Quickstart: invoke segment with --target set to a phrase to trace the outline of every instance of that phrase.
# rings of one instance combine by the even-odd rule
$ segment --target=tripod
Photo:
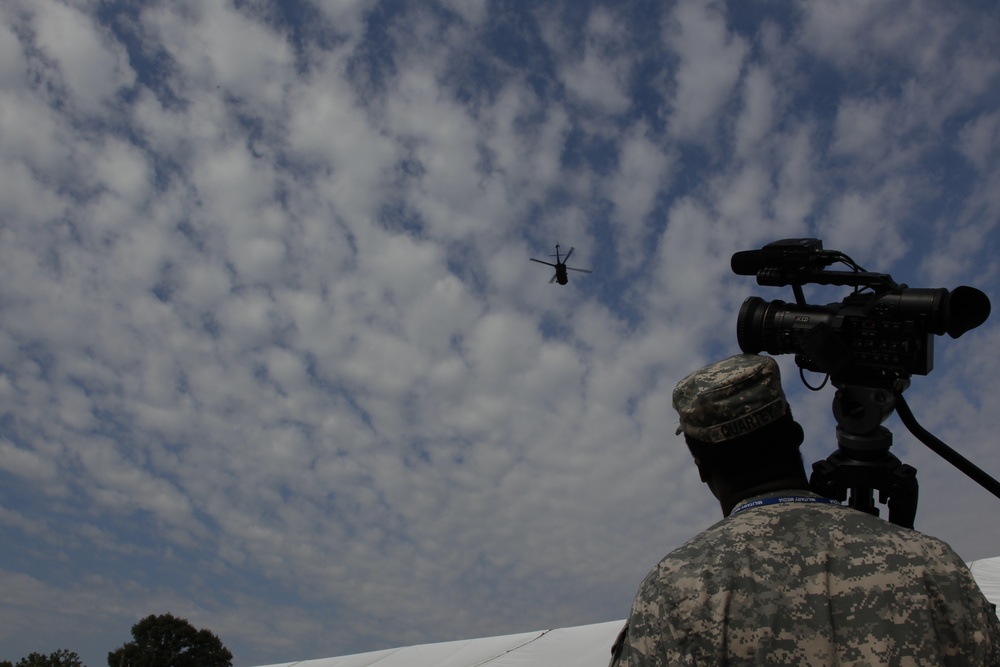
[[[825,460],[814,463],[810,484],[817,493],[844,502],[850,490],[849,506],[877,516],[879,511],[874,502],[874,491],[879,490],[879,503],[888,505],[890,523],[913,529],[918,497],[918,485],[915,468],[902,462],[888,451],[892,443],[892,433],[881,424],[895,410],[909,431],[922,442],[1000,499],[1000,483],[921,427],[914,418],[902,395],[908,383],[893,390],[833,382],[838,388],[834,400],[833,411],[838,423],[836,430],[838,450]]]
[[[892,444],[892,433],[881,424],[894,410],[894,394],[885,389],[845,385],[836,392],[833,409],[838,424],[836,430],[838,450],[825,460],[814,463],[810,484],[815,492],[842,502],[846,501],[850,490],[849,506],[879,516],[879,510],[874,503],[874,491],[879,490],[879,503],[888,504],[890,522],[910,528],[914,525],[918,496],[918,485],[915,468],[902,462],[888,451]]]

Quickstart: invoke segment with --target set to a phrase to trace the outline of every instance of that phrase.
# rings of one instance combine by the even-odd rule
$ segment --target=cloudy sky
[[[563,0],[7,0],[0,5],[0,532],[0,660],[67,647],[98,667],[144,615],[169,612],[215,631],[243,666],[622,619],[642,576],[660,557],[721,516],[677,436],[669,393],[683,374],[737,351],[736,314],[747,296],[793,301],[792,291],[731,273],[730,255],[787,237],[812,237],[911,288],[972,286],[1000,296],[1000,16],[993,0],[676,2]],[[995,316],[961,338],[935,337],[934,371],[914,378],[906,396],[920,424],[998,477],[1000,327]],[[917,528],[948,540],[966,560],[1000,555],[996,499],[919,443],[893,414],[894,453],[920,471]],[[806,391],[788,353],[779,357],[792,404],[807,433],[807,464],[836,450],[831,388]],[[550,268],[528,261],[554,252],[575,246],[569,285],[549,284]],[[849,288],[806,288],[810,304],[839,301]]]

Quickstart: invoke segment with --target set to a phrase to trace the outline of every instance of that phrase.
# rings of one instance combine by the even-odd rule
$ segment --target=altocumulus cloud
[[[1000,196],[1000,27],[989,3],[644,2],[358,2],[10,0],[0,10],[0,514],[6,545],[0,557],[0,658],[68,647],[98,666],[141,616],[169,611],[217,632],[242,666],[623,618],[639,578],[661,555],[719,517],[717,506],[690,466],[669,403],[674,382],[702,363],[736,352],[735,319],[744,297],[792,298],[729,272],[730,254],[785,237],[816,237],[866,266],[915,287],[976,286],[995,297]],[[935,372],[915,379],[907,397],[921,423],[995,476],[1000,470],[992,438],[1000,427],[993,392],[1000,332],[992,320],[958,340],[938,339]],[[987,526],[999,502],[923,447],[892,417],[896,454],[921,471],[917,528],[949,540],[966,560],[1000,555],[1000,537]],[[824,459],[835,447],[830,389],[808,393],[788,355],[779,358],[795,410],[807,429],[806,460]],[[592,275],[572,274],[568,286],[548,285],[549,270],[527,260],[554,252],[556,242]],[[818,304],[845,296],[816,289]]]

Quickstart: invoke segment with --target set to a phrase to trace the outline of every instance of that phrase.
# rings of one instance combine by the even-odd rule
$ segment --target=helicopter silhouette
[[[560,245],[556,243],[556,253],[549,257],[556,257],[556,262],[555,264],[530,257],[530,261],[547,265],[555,268],[555,273],[548,283],[558,282],[561,286],[568,284],[568,271],[570,270],[585,273],[593,273],[589,270],[568,267],[566,263],[573,252],[575,248],[571,247],[569,251],[563,259],[560,255]]]

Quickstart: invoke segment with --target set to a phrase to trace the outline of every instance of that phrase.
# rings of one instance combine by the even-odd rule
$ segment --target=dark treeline
[[[132,639],[108,654],[108,667],[232,667],[232,654],[215,634],[205,629],[198,630],[186,620],[168,613],[161,615],[150,615],[133,625],[131,631]],[[0,667],[86,667],[77,653],[66,649],[59,649],[48,655],[33,652],[14,663],[8,660],[0,660]]]

